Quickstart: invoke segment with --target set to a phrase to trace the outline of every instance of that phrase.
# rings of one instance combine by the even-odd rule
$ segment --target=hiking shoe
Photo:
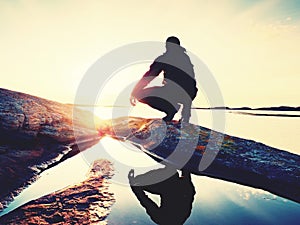
[[[178,103],[175,105],[175,109],[173,106],[173,110],[170,112],[166,112],[167,115],[161,119],[165,121],[165,122],[169,122],[172,121],[173,118],[180,108],[180,106]]]

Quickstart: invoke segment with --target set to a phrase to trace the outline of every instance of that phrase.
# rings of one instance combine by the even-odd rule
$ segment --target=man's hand
[[[132,106],[135,106],[137,102],[137,100],[135,96],[131,95],[130,98],[130,102]]]
[[[131,169],[128,174],[128,179],[130,184],[132,185],[134,180],[134,171],[135,170]]]

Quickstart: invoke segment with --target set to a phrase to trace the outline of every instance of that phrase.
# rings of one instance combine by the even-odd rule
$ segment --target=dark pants
[[[153,108],[166,113],[167,114],[175,114],[179,108],[179,104],[183,104],[182,114],[182,118],[188,121],[191,115],[191,105],[193,100],[196,96],[197,92],[197,87],[190,91],[186,91],[181,88],[175,87],[170,85],[166,85],[161,87],[152,87],[143,89],[138,93],[136,97],[139,102],[146,104]]]

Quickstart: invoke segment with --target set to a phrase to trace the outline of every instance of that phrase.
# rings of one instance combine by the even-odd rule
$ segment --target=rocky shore
[[[57,164],[66,159],[93,145],[99,141],[99,137],[96,131],[93,121],[94,117],[91,113],[77,109],[70,105],[63,104],[29,95],[4,89],[0,89],[0,184],[0,211],[7,206],[20,191],[35,180],[42,171]]]
[[[109,183],[108,179],[113,175],[113,171],[112,164],[106,160],[96,160],[93,164],[86,180],[78,184],[42,197],[36,200],[31,201],[6,215],[2,216],[0,219],[0,224],[10,224],[12,225],[17,224],[21,225],[34,224],[55,224],[59,225],[68,224],[106,224],[106,218],[110,212],[110,208],[113,204],[115,200],[114,199],[113,193],[109,192]]]
[[[77,109],[73,105],[62,104],[26,94],[0,89],[0,212],[4,209],[22,189],[34,182],[42,171],[54,166],[67,159],[94,145],[105,135],[121,141],[126,141],[131,143],[154,159],[164,164],[170,164],[180,169],[184,169],[198,175],[203,175],[266,190],[300,203],[300,156],[252,141],[219,133],[197,125],[189,124],[181,124],[175,121],[166,124],[160,119],[130,118],[120,118],[108,121],[103,121],[95,128],[94,117],[91,113]],[[0,218],[0,224],[72,224],[76,223],[87,224],[100,224],[105,223],[105,219],[114,200],[112,194],[107,191],[107,183],[106,179],[112,176],[112,168],[110,163],[105,160],[101,160],[94,163],[87,180],[75,186],[51,194],[30,202]]]

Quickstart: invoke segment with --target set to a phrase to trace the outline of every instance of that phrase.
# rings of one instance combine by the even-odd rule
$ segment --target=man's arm
[[[155,62],[150,66],[150,70],[146,72],[140,80],[135,86],[131,94],[130,101],[133,106],[137,105],[136,104],[137,98],[138,93],[150,83],[153,79],[159,75],[162,70],[160,64],[160,63]]]
[[[143,189],[143,186],[139,186],[135,181],[134,171],[133,169],[129,171],[128,177],[130,185],[130,186],[133,192],[142,206],[144,207],[147,213],[155,223],[159,223],[160,219],[160,209],[156,203],[149,198],[146,194]]]
[[[154,73],[157,71],[152,71],[150,70],[146,72],[140,80],[135,86],[132,92],[133,97],[134,96],[141,90],[151,82],[159,73],[158,74]]]

